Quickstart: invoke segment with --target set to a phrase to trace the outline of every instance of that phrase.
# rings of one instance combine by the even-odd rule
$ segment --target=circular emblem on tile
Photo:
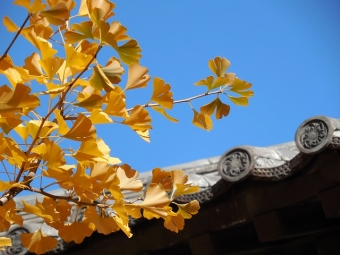
[[[334,131],[332,126],[329,122],[327,118],[321,117],[317,117],[315,118],[309,119],[302,123],[298,129],[296,134],[295,141],[298,148],[304,153],[309,154],[318,152],[324,149],[330,144],[332,140],[332,136]]]
[[[218,164],[218,169],[219,173],[224,180],[231,182],[235,182],[245,178],[249,173],[253,167],[254,163],[250,151],[242,147],[238,147],[231,150],[225,153],[221,158]]]

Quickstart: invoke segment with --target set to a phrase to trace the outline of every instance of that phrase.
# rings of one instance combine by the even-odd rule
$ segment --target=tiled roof
[[[196,198],[202,205],[215,199],[222,195],[227,193],[230,188],[237,183],[241,182],[248,178],[262,182],[274,182],[281,181],[289,177],[293,177],[303,171],[305,166],[317,155],[326,149],[336,150],[340,149],[340,119],[336,119],[323,116],[317,116],[306,120],[298,127],[295,137],[295,141],[267,147],[243,146],[238,146],[230,149],[221,156],[203,159],[183,164],[162,168],[166,170],[183,169],[188,176],[190,182],[200,187],[200,191],[194,194],[182,196],[178,200],[185,202]],[[141,173],[139,178],[145,186],[149,184],[151,180],[151,171]],[[126,193],[125,198],[133,200],[139,195],[135,193]],[[35,197],[24,197],[25,201],[36,198]],[[18,197],[16,201],[23,199],[23,197]],[[65,192],[61,190],[54,192]]]

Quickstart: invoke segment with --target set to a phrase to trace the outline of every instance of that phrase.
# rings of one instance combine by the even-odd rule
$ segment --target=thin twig
[[[17,32],[15,36],[11,42],[2,56],[1,55],[0,61],[7,56],[8,53],[14,43],[24,27],[27,22],[32,15],[32,13],[29,13],[26,18],[25,20],[18,31]]]

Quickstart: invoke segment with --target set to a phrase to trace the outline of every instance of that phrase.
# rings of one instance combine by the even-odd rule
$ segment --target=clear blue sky
[[[170,114],[181,121],[177,124],[171,123],[156,113],[152,114],[154,128],[151,132],[151,144],[144,142],[127,127],[116,125],[101,127],[99,133],[111,147],[113,155],[140,171],[150,170],[154,167],[163,167],[219,155],[234,146],[241,145],[266,146],[292,141],[298,126],[308,118],[319,114],[340,119],[340,2],[336,0],[278,0],[244,1],[240,0],[210,1],[206,0],[166,1],[131,1],[116,0],[115,18],[128,28],[128,34],[138,41],[143,51],[141,64],[148,67],[151,75],[160,77],[172,85],[175,99],[181,99],[205,92],[204,88],[194,87],[193,83],[211,74],[206,61],[220,55],[232,61],[230,71],[236,73],[238,77],[252,83],[255,96],[250,99],[249,107],[239,107],[232,104],[230,115],[226,118],[214,122],[214,129],[209,132],[199,129],[191,124],[192,112],[187,104],[176,106]],[[7,1],[2,1],[0,11],[2,17],[5,13],[19,24],[25,18]],[[151,87],[142,92],[132,90],[129,94],[135,102],[145,103],[148,99],[145,93],[151,93]],[[7,34],[0,42],[0,51],[4,51],[13,34]],[[9,53],[17,58],[20,54],[22,49],[18,46]],[[204,100],[192,104],[197,107],[208,101]],[[5,32],[2,26],[0,33]]]

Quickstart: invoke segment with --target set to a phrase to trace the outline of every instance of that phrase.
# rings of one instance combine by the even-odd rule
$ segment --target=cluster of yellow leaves
[[[212,76],[209,76],[205,79],[199,81],[194,84],[200,86],[207,86],[207,93],[211,92],[212,90],[217,89],[218,94],[214,100],[207,104],[200,107],[200,113],[199,113],[193,109],[194,113],[193,124],[208,131],[212,129],[213,125],[210,116],[215,113],[215,119],[220,119],[229,115],[230,110],[230,106],[222,102],[219,97],[220,94],[225,94],[231,101],[237,105],[246,106],[248,105],[248,98],[253,96],[254,92],[248,89],[253,85],[241,80],[233,73],[226,73],[226,72],[230,65],[230,61],[225,58],[217,57],[208,62],[209,67],[216,77]],[[229,91],[231,91],[241,96],[239,97],[232,96],[226,93]]]
[[[201,107],[199,112],[192,108],[194,113],[193,124],[208,131],[212,129],[211,115],[215,113],[217,120],[229,114],[230,106],[222,102],[219,96],[225,93],[234,104],[245,106],[252,95],[251,84],[236,78],[235,74],[226,72],[231,63],[226,59],[219,57],[209,61],[209,67],[214,74],[196,83],[207,87],[207,93],[189,99],[175,101],[169,84],[157,77],[151,79],[147,68],[139,64],[141,50],[136,40],[128,37],[126,28],[117,21],[110,22],[115,5],[108,0],[82,0],[75,16],[84,20],[78,23],[73,21],[72,13],[77,5],[74,0],[16,0],[12,3],[26,9],[29,15],[21,27],[5,15],[3,22],[8,31],[23,36],[36,50],[24,57],[24,66],[16,66],[8,53],[12,43],[0,58],[0,73],[6,77],[10,85],[0,86],[0,160],[9,181],[0,180],[0,191],[4,192],[0,202],[0,231],[7,231],[11,224],[22,225],[23,221],[12,198],[23,190],[41,193],[44,197],[33,205],[23,202],[23,207],[20,211],[38,216],[48,225],[58,230],[59,236],[66,241],[80,243],[95,230],[105,235],[120,230],[130,237],[129,219],[144,217],[148,219],[163,218],[165,227],[175,232],[184,228],[184,219],[189,219],[199,211],[199,205],[196,200],[183,204],[175,203],[177,197],[197,192],[199,188],[188,183],[188,178],[181,169],[166,172],[158,168],[153,170],[151,183],[146,187],[137,179],[138,173],[126,164],[122,166],[119,159],[111,156],[109,147],[97,134],[96,125],[117,123],[128,126],[146,141],[150,141],[149,131],[152,127],[148,106],[172,122],[179,122],[167,113],[177,103],[190,101],[203,96],[218,95],[213,101]],[[40,230],[35,233],[22,234],[21,239],[23,245],[33,252],[41,254],[57,246],[57,241]],[[149,102],[128,107],[126,91],[144,88],[152,82],[152,93]],[[32,186],[37,176],[50,186],[55,185],[68,191],[69,196],[61,197],[50,194],[43,188],[37,189]],[[113,52],[104,65],[99,63],[97,56],[104,46]],[[140,193],[140,198],[135,201],[125,200],[126,191]],[[1,238],[0,247],[10,245],[10,240]],[[62,148],[62,141],[68,141],[72,148]],[[120,84],[126,69],[127,77],[125,85]],[[240,96],[230,96],[227,92],[235,93]]]

